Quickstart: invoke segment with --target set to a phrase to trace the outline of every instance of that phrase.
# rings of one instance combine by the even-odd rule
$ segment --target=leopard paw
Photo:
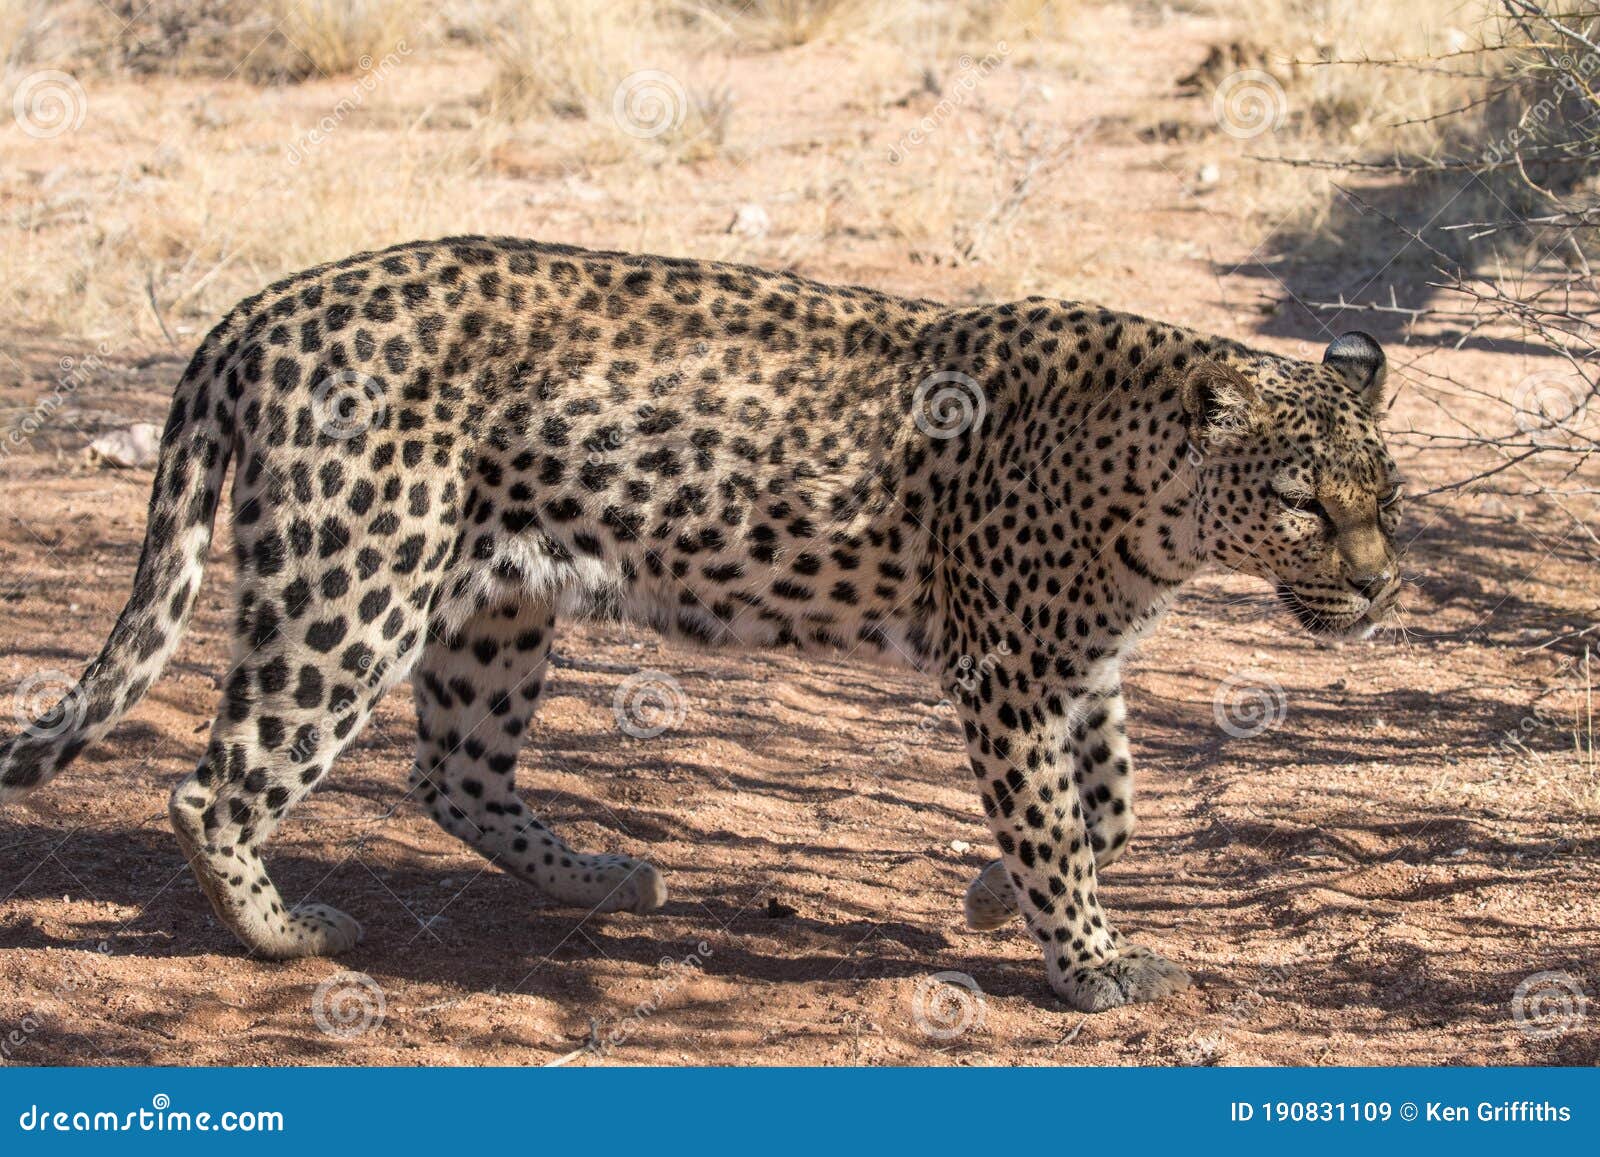
[[[1003,927],[1017,918],[1019,910],[1014,887],[1002,860],[996,859],[986,866],[968,887],[964,900],[965,919],[968,927],[978,931],[989,931]]]
[[[1052,979],[1052,986],[1059,995],[1075,1008],[1087,1012],[1098,1012],[1132,1003],[1158,1000],[1189,987],[1190,977],[1183,969],[1151,950],[1123,942],[1118,955],[1098,964],[1063,968]]]
[[[667,889],[660,873],[652,864],[622,855],[595,856],[593,879],[594,910],[598,912],[612,912],[625,911],[643,915],[659,910],[667,900]]]

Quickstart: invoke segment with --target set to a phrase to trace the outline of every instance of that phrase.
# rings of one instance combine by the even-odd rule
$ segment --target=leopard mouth
[[[1277,597],[1291,612],[1303,628],[1317,637],[1347,640],[1358,640],[1367,638],[1392,615],[1398,597],[1399,583],[1387,588],[1371,599],[1353,596],[1342,605],[1315,604],[1286,584],[1280,582],[1276,588]]]

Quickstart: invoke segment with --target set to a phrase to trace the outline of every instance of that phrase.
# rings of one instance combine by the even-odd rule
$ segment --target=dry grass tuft
[[[47,20],[47,12],[41,0],[0,0],[0,80],[29,59]]]
[[[627,3],[576,5],[557,0],[512,0],[502,12],[500,32],[489,41],[496,68],[488,93],[493,110],[512,119],[549,111],[562,116],[582,117],[609,106],[617,86],[627,75],[639,68],[658,27],[662,8],[651,0],[631,0]]]
[[[425,10],[420,0],[278,0],[279,33],[304,55],[319,74],[331,76],[363,71],[407,40],[414,45],[419,40]]]
[[[1356,5],[1344,0],[1267,0],[1252,7],[1245,39],[1229,47],[1236,67],[1256,66],[1273,74],[1285,87],[1288,98],[1287,116],[1294,137],[1345,147],[1378,147],[1425,155],[1436,151],[1449,124],[1441,115],[1465,103],[1478,93],[1474,75],[1484,66],[1485,45],[1493,42],[1493,0],[1418,0],[1402,5]],[[1393,68],[1367,66],[1368,61],[1399,61]],[[1222,4],[1219,15],[1236,11]]]
[[[746,47],[772,49],[795,47],[809,43],[843,39],[881,29],[892,17],[891,5],[879,0],[716,0],[698,6],[697,15],[712,27],[719,29]]]
[[[875,40],[896,45],[907,51],[950,55],[967,48],[991,46],[997,39],[1021,39],[1025,29],[1044,39],[1069,33],[1072,16],[1081,12],[1084,0],[709,0],[686,9],[691,16],[745,48],[780,49],[815,43]]]
[[[706,156],[721,149],[734,106],[727,88],[706,81],[707,67],[694,59],[685,34],[682,12],[660,0],[637,0],[601,5],[575,5],[557,0],[513,0],[503,12],[499,33],[488,42],[496,67],[487,95],[492,116],[512,123],[544,115],[595,121],[607,136],[592,143],[603,153],[608,142],[614,151],[632,142],[649,142],[683,158]]]
[[[135,189],[89,188],[69,196],[43,195],[13,220],[0,256],[0,312],[27,326],[67,334],[102,336],[108,333],[158,340],[164,323],[181,337],[201,331],[239,297],[289,271],[416,237],[498,229],[473,192],[466,157],[402,140],[385,151],[382,164],[350,164],[336,153],[314,156],[296,169],[250,163],[191,165],[176,157],[168,168],[142,173]]]
[[[1178,83],[1206,102],[1201,116],[1220,131],[1211,138],[1211,149],[1229,147],[1223,134],[1239,137],[1236,154],[1281,159],[1285,165],[1240,164],[1258,216],[1275,227],[1282,247],[1324,252],[1334,246],[1361,246],[1363,238],[1384,233],[1340,196],[1338,186],[1391,189],[1385,200],[1398,220],[1409,220],[1408,208],[1424,209],[1413,223],[1419,225],[1449,202],[1453,219],[1467,220],[1530,204],[1527,188],[1514,171],[1487,172],[1469,186],[1460,161],[1473,162],[1535,102],[1514,78],[1526,63],[1520,32],[1496,0],[1419,0],[1405,5],[1369,6],[1338,0],[1261,0],[1231,41],[1215,45],[1199,68]],[[1206,6],[1223,18],[1237,18],[1234,6],[1211,1]],[[1272,121],[1271,131],[1252,131],[1262,116]],[[1388,176],[1372,174],[1373,166],[1390,166]]]

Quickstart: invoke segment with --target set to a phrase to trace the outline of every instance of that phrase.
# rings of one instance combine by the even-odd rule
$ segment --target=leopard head
[[[1402,485],[1379,428],[1385,401],[1386,358],[1376,340],[1354,331],[1330,343],[1320,363],[1277,357],[1235,347],[1220,348],[1192,368],[1181,388],[1198,472],[1199,550],[1210,562],[1265,579],[1303,627],[1317,635],[1364,638],[1393,613],[1400,587],[1395,536],[1401,515]]]

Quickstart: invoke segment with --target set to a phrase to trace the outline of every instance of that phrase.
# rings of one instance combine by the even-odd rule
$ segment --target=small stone
[[[739,206],[726,231],[731,234],[752,238],[764,237],[770,230],[771,226],[770,217],[762,206],[751,203]]]
[[[159,452],[161,428],[151,423],[137,423],[125,429],[113,431],[94,440],[84,451],[86,459],[92,464],[113,468],[144,468],[155,464]]]
[[[959,839],[951,841],[949,846],[952,851],[958,854],[964,854],[971,850],[971,846],[968,842]]]

